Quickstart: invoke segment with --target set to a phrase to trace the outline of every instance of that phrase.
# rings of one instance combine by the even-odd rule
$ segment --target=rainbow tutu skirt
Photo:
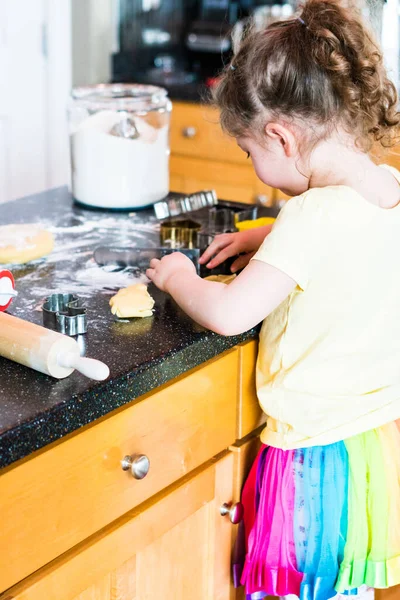
[[[244,584],[247,600],[258,600],[269,594],[279,596],[295,594],[302,600],[328,600],[338,593],[353,595],[363,586],[386,588],[400,583],[400,434],[395,422],[334,444],[286,451],[262,445],[243,490],[244,520],[240,527],[234,559],[234,579],[236,585]]]

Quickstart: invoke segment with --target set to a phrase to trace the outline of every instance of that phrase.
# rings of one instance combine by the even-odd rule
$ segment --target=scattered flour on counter
[[[153,247],[159,245],[159,222],[151,215],[147,215],[147,220],[143,223],[143,218],[134,214],[127,216],[113,215],[109,213],[83,214],[73,214],[72,220],[70,214],[61,217],[51,223],[49,219],[42,219],[38,226],[43,227],[55,236],[55,246],[51,254],[41,259],[34,260],[27,265],[14,265],[12,270],[16,279],[16,285],[19,295],[13,305],[19,317],[26,318],[33,311],[40,311],[44,299],[54,293],[72,293],[83,299],[89,300],[99,294],[108,296],[114,294],[120,289],[136,283],[148,283],[145,274],[131,267],[123,269],[115,265],[107,266],[100,266],[93,260],[93,252],[97,246],[131,247]]]
[[[15,251],[32,249],[36,245],[31,241],[45,229],[41,224],[8,224],[0,227],[0,248],[14,247]]]
[[[91,259],[86,264],[85,268],[76,273],[76,280],[86,287],[88,287],[94,290],[98,290],[106,288],[110,290],[112,289],[123,288],[133,284],[134,283],[141,283],[149,281],[144,274],[139,274],[138,276],[134,276],[130,268],[120,269],[116,270],[109,266],[101,267]]]
[[[106,294],[111,294],[120,289],[136,283],[148,283],[147,277],[142,273],[133,273],[131,268],[112,270],[108,267],[99,267],[92,258],[86,262],[85,268],[80,269],[74,274],[65,274],[61,271],[54,277],[52,287],[48,288],[42,285],[34,285],[31,290],[33,297],[43,299],[48,296],[55,293],[72,293],[84,298],[89,298],[99,293]]]

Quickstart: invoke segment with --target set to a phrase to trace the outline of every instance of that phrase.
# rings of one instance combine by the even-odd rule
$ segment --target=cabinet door
[[[230,579],[230,560],[234,527],[227,518],[220,515],[219,509],[222,504],[232,500],[234,465],[234,454],[226,451],[206,465],[138,507],[35,573],[0,596],[0,600],[39,600],[56,598],[60,600],[152,600],[156,598],[170,600],[229,600],[234,597]]]

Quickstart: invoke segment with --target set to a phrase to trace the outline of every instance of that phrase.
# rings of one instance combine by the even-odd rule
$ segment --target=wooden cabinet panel
[[[178,600],[228,600],[233,597],[229,575],[232,540],[234,529],[229,520],[219,514],[219,505],[232,499],[233,472],[234,455],[227,451],[214,460],[207,463],[204,467],[123,517],[97,535],[62,556],[1,596],[0,600],[39,600],[55,598],[59,600],[152,600],[157,597]]]
[[[193,179],[191,180],[204,179],[211,180],[224,185],[240,186],[252,189],[254,189],[254,176],[252,168],[245,164],[232,166],[221,161],[210,161],[197,158],[177,155],[171,155],[170,164],[171,173],[175,176],[179,176],[185,179]]]
[[[400,170],[400,154],[398,149],[397,151],[393,151],[386,156],[385,159],[385,163],[396,168],[396,169]]]
[[[112,572],[110,586],[111,584],[111,600],[136,600],[137,597],[136,592],[136,556],[133,556]]]
[[[258,433],[244,440],[240,440],[230,447],[234,457],[233,495],[235,502],[240,501],[242,488],[245,481],[250,471],[252,465],[256,457],[261,445],[260,439]]]
[[[254,204],[254,194],[252,189],[241,186],[234,186],[227,183],[223,184],[204,178],[199,178],[195,179],[186,179],[184,186],[184,193],[192,193],[203,189],[205,190],[214,189],[217,195],[218,199],[224,200],[227,199],[231,201],[240,202],[250,204]]]
[[[247,165],[234,165],[227,163],[216,161],[208,161],[196,158],[172,155],[170,161],[170,168],[171,178],[181,178],[182,192],[187,193],[198,191],[202,189],[213,189],[217,192],[218,198],[248,203],[254,203],[257,195],[256,177],[251,166]],[[268,202],[272,201],[274,191],[267,186],[263,186],[262,190]]]
[[[255,367],[257,358],[258,346],[258,341],[252,341],[239,347],[239,356],[240,368],[239,366],[240,379],[238,401],[236,438],[240,439],[246,436],[265,422],[266,418],[259,404],[256,391],[255,378]]]
[[[137,556],[137,597],[141,600],[150,600],[167,597],[167,589],[172,597],[181,599],[190,598],[201,600],[210,597],[207,580],[208,564],[208,553],[206,549],[209,536],[209,505],[206,504],[196,512],[142,550]]]
[[[0,478],[0,502],[2,517],[2,535],[0,541],[0,554],[7,557],[7,561],[0,561],[0,592],[12,585],[177,480],[229,446],[235,438],[236,400],[238,385],[238,350],[235,349],[127,407],[110,417],[102,420],[4,473]],[[137,481],[127,472],[122,471],[120,462],[124,456],[142,452],[150,458],[150,472],[144,480]]]
[[[387,164],[396,168],[400,170],[400,148],[398,145],[394,147],[390,148],[383,148],[380,144],[376,143],[372,148],[370,154],[371,159],[377,164]]]
[[[400,600],[400,586],[396,586],[391,588],[385,589],[375,590],[375,600]]]
[[[86,590],[74,598],[73,600],[112,600],[116,599],[111,597],[111,579],[110,575],[108,575],[97,582],[91,586]]]
[[[174,102],[173,106],[171,126],[171,147],[174,154],[203,158],[209,160],[213,160],[243,164],[247,156],[237,145],[234,139],[224,134],[220,128],[218,112],[215,108],[199,104],[191,104]]]
[[[184,178],[178,174],[175,174],[170,171],[170,180],[169,189],[173,192],[178,192],[185,193],[184,180]]]
[[[205,189],[215,189],[219,198],[229,200],[255,204],[259,195],[266,206],[273,205],[275,191],[259,182],[250,163],[246,162],[245,154],[239,149],[234,139],[222,133],[218,120],[218,111],[213,108],[198,104],[174,103],[171,130],[171,152],[170,167],[171,189],[185,193],[190,193]]]

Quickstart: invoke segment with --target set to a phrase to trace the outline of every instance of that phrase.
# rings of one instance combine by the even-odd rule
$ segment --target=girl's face
[[[296,196],[308,190],[309,178],[301,172],[300,157],[294,150],[293,143],[290,148],[290,141],[286,141],[279,135],[275,137],[269,137],[265,136],[265,145],[251,137],[242,137],[237,139],[238,146],[251,158],[254,169],[259,179],[267,185],[280,190],[284,193],[290,196]]]

